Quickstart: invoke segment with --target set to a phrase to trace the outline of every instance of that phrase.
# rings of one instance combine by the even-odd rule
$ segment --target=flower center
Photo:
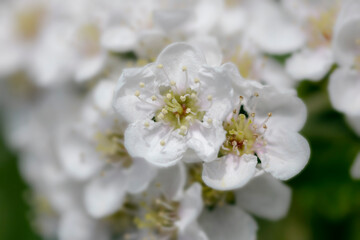
[[[81,53],[85,56],[91,57],[97,54],[100,50],[101,49],[100,44],[100,29],[94,24],[89,23],[89,24],[82,25],[78,30],[77,35],[78,39],[77,43]]]
[[[308,21],[310,26],[309,39],[308,45],[313,48],[318,47],[324,45],[328,45],[331,43],[333,32],[334,25],[337,17],[338,11],[338,7],[337,5],[330,8],[325,11],[321,12],[319,16],[314,17],[314,16],[309,18]]]
[[[178,211],[180,205],[179,202],[171,201],[168,200],[163,196],[151,202],[150,206],[145,203],[142,204],[142,206],[146,211],[146,215],[142,218],[135,218],[135,222],[136,226],[140,229],[144,228],[154,230],[155,234],[159,236],[164,237],[167,239],[177,239],[177,227],[174,223],[179,220]]]
[[[202,121],[205,114],[205,111],[200,111],[197,102],[197,92],[189,88],[188,88],[184,94],[177,94],[170,90],[163,95],[164,107],[156,112],[155,119],[158,122],[164,122],[168,123],[176,129],[180,129],[180,134],[186,135],[188,128],[192,122],[196,119]]]
[[[123,166],[123,167],[127,168],[131,166],[133,161],[132,160],[132,159],[129,155],[124,145],[124,138],[123,134],[121,134],[113,132],[101,133],[103,132],[99,132],[95,135],[95,139],[97,143],[96,150],[104,155],[109,162],[112,163],[121,162]]]
[[[226,132],[226,139],[221,148],[219,154],[221,156],[228,154],[234,154],[238,156],[242,156],[244,154],[256,154],[256,152],[262,148],[267,144],[264,138],[267,128],[266,124],[272,115],[272,113],[268,113],[268,117],[260,124],[256,124],[255,117],[255,113],[251,113],[250,116],[244,109],[242,104],[240,110],[236,109],[233,110],[233,116],[229,122],[226,121],[222,124]],[[258,93],[255,93],[254,96],[258,97]],[[241,96],[240,99],[244,99]]]
[[[20,37],[21,38],[25,40],[31,40],[35,38],[38,33],[40,29],[41,24],[44,17],[44,10],[42,6],[35,6],[31,8],[30,8],[20,11],[16,14],[16,18],[15,22],[16,26],[16,30]]]
[[[247,78],[251,77],[252,72],[254,63],[254,56],[248,52],[244,51],[242,51],[239,48],[235,55],[234,54],[231,58],[231,62],[235,63],[242,77]]]

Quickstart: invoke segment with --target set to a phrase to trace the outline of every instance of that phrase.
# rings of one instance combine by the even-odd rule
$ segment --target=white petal
[[[258,152],[258,155],[262,163],[261,165],[264,170],[270,173],[275,177],[282,180],[286,180],[296,175],[304,168],[308,161],[310,156],[310,148],[308,143],[306,139],[299,134],[295,132],[286,131],[286,129],[277,129],[273,131],[269,129],[270,130],[267,134],[266,138],[267,142],[266,148],[264,152]]]
[[[195,240],[207,240],[209,239],[201,228],[198,223],[194,222],[189,226],[182,232],[181,231],[178,235],[179,240],[190,240],[188,239]]]
[[[265,83],[275,87],[279,89],[294,89],[295,85],[295,82],[293,78],[286,72],[284,67],[276,61],[270,58],[268,58],[263,63],[260,70],[260,79],[264,81]]]
[[[99,74],[104,67],[106,63],[107,59],[107,57],[106,53],[102,53],[97,56],[87,59],[83,59],[80,63],[75,73],[75,80],[80,83],[87,81]]]
[[[126,192],[127,185],[126,178],[123,172],[119,169],[110,169],[112,170],[105,171],[103,176],[99,176],[92,180],[89,184],[85,189],[84,200],[86,209],[91,216],[95,218],[100,218],[105,217],[114,213],[121,208]]]
[[[162,65],[163,67],[157,70],[157,74],[158,80],[161,84],[165,84],[169,85],[170,81],[174,81],[177,83],[177,87],[181,90],[185,90],[187,86],[186,87],[187,78],[193,80],[196,76],[201,66],[206,63],[205,58],[200,50],[197,49],[188,44],[184,43],[174,43],[165,48],[160,54],[157,59],[156,62],[157,65]],[[186,72],[182,70],[186,67]]]
[[[188,148],[192,149],[196,152],[200,159],[207,162],[210,161],[215,160],[218,154],[220,147],[224,143],[225,139],[225,131],[221,124],[217,124],[214,122],[211,126],[207,127],[203,124],[196,121],[190,128],[186,137],[188,138],[187,144]]]
[[[165,168],[159,169],[158,174],[153,182],[156,187],[156,191],[152,191],[155,195],[159,195],[155,193],[158,191],[166,197],[167,199],[177,201],[181,199],[183,197],[184,189],[187,177],[185,166],[181,163],[180,163],[170,167],[169,168]]]
[[[163,32],[159,30],[153,29],[151,30],[143,31],[139,34],[138,39],[139,44],[137,46],[135,50],[136,54],[137,55],[139,59],[156,59],[156,58],[159,54],[165,47],[167,45],[170,43],[170,39],[166,36],[164,32]]]
[[[360,50],[358,41],[360,38],[360,18],[359,14],[360,10],[360,2],[355,0],[346,0],[348,1],[343,1],[343,5],[338,17],[335,27],[333,37],[333,48],[336,59],[340,65],[345,66],[351,66],[354,62],[355,57],[360,56]]]
[[[105,228],[96,221],[92,219],[84,214],[79,212],[69,212],[61,217],[59,228],[59,240],[106,240],[111,239],[107,232]]]
[[[359,137],[360,135],[360,115],[352,116],[351,117],[350,115],[346,117],[347,121],[349,124],[358,135]]]
[[[93,144],[83,137],[78,134],[80,133],[71,132],[66,134],[60,140],[58,144],[58,152],[60,159],[60,161],[66,172],[72,177],[76,179],[81,180],[87,179],[92,176],[101,169],[104,163],[101,158],[95,150],[94,144]]]
[[[283,217],[287,214],[289,207],[291,199],[291,192],[290,188],[275,178],[268,174],[262,174],[251,181],[245,186],[236,192],[236,202],[238,206],[247,211],[259,217],[265,218],[271,220],[277,220]]]
[[[142,68],[125,69],[122,74],[118,82],[113,102],[113,105],[117,113],[122,117],[129,122],[134,122],[152,116],[158,108],[150,103],[146,103],[151,101],[150,99],[152,95],[157,95],[156,91],[152,92],[152,90],[156,88],[155,83],[155,76],[151,70],[149,65]],[[138,85],[143,82],[145,85],[144,90]],[[135,96],[136,91],[140,92],[139,98]]]
[[[199,75],[200,83],[200,87],[199,98],[201,102],[201,106],[207,111],[206,116],[215,119],[222,121],[225,117],[233,108],[232,95],[233,97],[233,91],[231,87],[232,79],[234,73],[229,68],[230,64],[226,64],[220,67],[201,67]],[[212,101],[207,100],[208,96],[212,96]]]
[[[350,115],[360,115],[360,96],[359,92],[360,86],[360,72],[351,69],[339,68],[331,75],[330,80],[328,87],[331,102],[335,109],[341,112],[346,113]]]
[[[155,24],[162,28],[164,31],[169,32],[173,31],[184,26],[191,16],[191,11],[187,10],[178,9],[174,10],[160,10],[154,11],[154,16],[153,16]]]
[[[92,91],[92,95],[95,106],[100,109],[103,111],[107,111],[112,108],[111,107],[113,97],[115,88],[115,83],[111,81],[103,80],[97,84]]]
[[[189,187],[186,191],[181,201],[180,202],[178,213],[180,220],[176,222],[176,224],[180,232],[182,232],[192,224],[198,217],[202,211],[203,207],[202,192],[201,186],[199,183],[195,183]]]
[[[254,19],[255,19],[254,23],[250,27],[250,35],[251,37],[263,51],[272,54],[284,54],[289,53],[298,49],[303,45],[305,41],[305,37],[300,27],[295,24],[290,17],[289,17],[277,6],[275,2],[271,1],[262,1],[261,5],[256,5],[254,8],[256,9]]]
[[[244,212],[240,209],[234,206],[224,206],[216,208],[214,211],[204,211],[200,219],[200,223],[209,239],[210,240],[218,240],[222,239],[231,240],[256,240],[257,225],[253,218]]]
[[[316,49],[304,49],[301,51],[292,55],[286,62],[286,69],[290,76],[299,81],[302,80],[307,79],[311,80],[316,81],[323,79],[330,69],[334,61],[331,49],[325,48],[318,48]]]
[[[360,179],[360,151],[356,158],[351,168],[351,176],[355,179]]]
[[[125,146],[131,156],[143,158],[153,164],[164,167],[170,166],[176,164],[183,156],[187,148],[184,137],[179,135],[178,133],[162,123],[156,123],[151,120],[146,120],[144,121],[139,121],[129,125],[125,132]],[[145,127],[145,122],[151,126]]]
[[[218,42],[216,38],[205,36],[197,36],[189,41],[191,44],[197,47],[204,53],[206,60],[207,64],[211,66],[219,66],[222,62],[222,53]]]
[[[247,154],[241,156],[241,157],[231,154],[229,154],[219,159],[208,163],[204,163],[203,168],[203,174],[202,178],[205,183],[212,188],[219,190],[231,190],[239,188],[245,185],[254,176],[256,168],[257,161],[257,157],[253,155]]]
[[[139,193],[143,191],[148,187],[149,183],[153,180],[157,173],[157,167],[154,166],[146,161],[146,160],[138,158],[133,158],[133,163],[127,172],[126,170],[125,172],[127,180],[127,191],[130,193],[134,194]]]
[[[259,97],[251,97],[247,105],[248,109],[252,109],[255,114],[255,119],[256,123],[260,124],[268,118],[268,114],[271,113],[272,115],[266,124],[269,129],[274,128],[282,128],[291,131],[291,130],[298,131],[304,126],[306,120],[307,114],[307,110],[305,105],[301,99],[294,95],[292,91],[280,91],[270,86],[259,89],[254,88],[254,93],[256,91],[259,95]]]
[[[104,47],[112,51],[119,52],[123,52],[130,51],[134,49],[137,43],[137,37],[134,31],[129,28],[124,26],[125,27],[111,27],[105,30],[101,39],[101,42]]]

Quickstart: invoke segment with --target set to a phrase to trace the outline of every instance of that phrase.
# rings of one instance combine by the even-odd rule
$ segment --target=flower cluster
[[[0,35],[0,79],[1,104],[5,112],[6,135],[9,144],[20,153],[20,170],[32,189],[28,199],[33,207],[34,224],[45,239],[76,240],[144,239],[183,240],[256,239],[257,225],[252,215],[275,221],[286,214],[290,203],[291,191],[282,181],[292,178],[306,166],[310,156],[310,148],[306,139],[299,133],[306,122],[307,108],[294,89],[300,80],[321,81],[336,63],[339,67],[330,73],[329,94],[334,108],[346,114],[355,131],[360,132],[360,59],[359,2],[355,0],[326,2],[298,0],[188,1],[138,0],[134,1],[90,0],[71,1],[67,0],[18,0],[1,2]],[[360,176],[359,160],[354,166],[353,176]]]

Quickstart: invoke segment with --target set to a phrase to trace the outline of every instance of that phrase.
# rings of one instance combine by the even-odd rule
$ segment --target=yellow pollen
[[[147,120],[145,123],[144,121],[144,125],[147,129],[150,125],[148,121]]]
[[[151,98],[152,101],[156,101],[157,99],[157,97],[153,95]]]
[[[145,83],[141,82],[139,84],[140,88],[144,88],[145,87]]]
[[[140,92],[138,91],[139,90],[135,91],[135,96],[138,97],[140,96]]]
[[[165,146],[165,144],[166,144],[164,140],[161,140],[160,143],[161,146]]]

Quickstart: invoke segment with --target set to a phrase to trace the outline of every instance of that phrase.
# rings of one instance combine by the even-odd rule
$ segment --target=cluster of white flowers
[[[281,180],[288,180],[300,172],[310,159],[309,143],[298,133],[305,124],[307,113],[306,107],[295,91],[296,84],[303,79],[318,81],[324,78],[336,62],[340,67],[331,74],[329,92],[334,107],[348,116],[349,120],[360,135],[360,3],[356,0],[345,1],[269,0],[197,0],[193,1],[157,0],[17,0],[1,2],[0,29],[0,100],[5,112],[6,133],[9,144],[20,153],[20,171],[33,190],[28,200],[33,204],[34,224],[45,239],[76,240],[151,240],[155,239],[170,240],[247,240],[256,239],[257,225],[252,215],[275,221],[286,214],[290,203],[291,191]],[[274,55],[288,55],[285,63],[278,60]],[[353,173],[360,177],[360,166]]]

